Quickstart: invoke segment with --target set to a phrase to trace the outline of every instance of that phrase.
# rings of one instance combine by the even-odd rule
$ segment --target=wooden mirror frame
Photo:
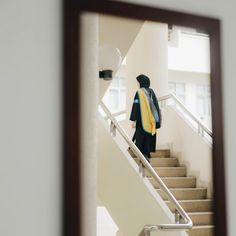
[[[195,28],[210,35],[210,57],[212,114],[218,114],[212,116],[213,146],[212,156],[213,172],[214,204],[214,216],[215,236],[227,236],[226,203],[224,166],[223,127],[223,121],[221,75],[220,21],[216,19],[157,8],[143,6],[121,2],[113,1],[64,0],[63,13],[63,25],[64,29],[63,34],[63,236],[76,236],[81,235],[80,200],[81,185],[80,184],[80,145],[79,140],[80,134],[79,129],[80,115],[79,98],[80,80],[79,76],[80,54],[79,50],[80,38],[80,28],[79,15],[84,12],[92,12],[130,18],[140,20],[147,20]]]

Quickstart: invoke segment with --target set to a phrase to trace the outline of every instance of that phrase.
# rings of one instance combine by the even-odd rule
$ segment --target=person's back
[[[136,145],[149,162],[151,157],[150,152],[154,152],[156,148],[156,128],[160,128],[161,120],[160,111],[157,98],[154,92],[150,87],[150,79],[144,75],[140,75],[136,78],[140,88],[135,95],[130,117],[130,120],[133,121],[132,128],[135,128],[135,132],[133,137],[133,141],[134,141]]]

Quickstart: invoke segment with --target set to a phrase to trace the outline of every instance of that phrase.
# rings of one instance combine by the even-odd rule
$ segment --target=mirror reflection
[[[98,123],[99,137],[104,137],[98,139],[98,204],[97,211],[98,219],[97,236],[128,235],[138,235],[145,224],[154,225],[175,223],[176,217],[176,206],[152,175],[150,169],[154,170],[193,222],[193,228],[185,233],[189,235],[213,235],[213,219],[214,213],[212,209],[213,200],[212,163],[212,120],[211,107],[209,35],[201,33],[196,29],[179,26],[147,21],[142,21],[104,15],[99,15],[99,67],[100,73],[111,69],[112,73],[99,78],[100,100],[103,104],[100,108]],[[149,108],[154,117],[155,133],[149,134],[145,126],[148,110]],[[150,165],[142,162],[130,143],[126,139],[125,135],[134,141],[135,145]],[[137,78],[140,74],[150,79],[150,86],[143,88]],[[161,124],[159,128],[151,106],[150,99],[154,101]],[[145,103],[149,104],[145,109],[141,106]],[[155,134],[155,145],[151,142]],[[137,115],[132,118],[132,111]],[[183,220],[180,215],[179,223]],[[157,98],[157,105],[153,97]],[[174,235],[181,235],[179,231]],[[145,96],[145,91],[150,94]]]

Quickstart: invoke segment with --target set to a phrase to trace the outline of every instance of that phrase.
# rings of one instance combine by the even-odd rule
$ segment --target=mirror
[[[107,107],[119,124],[129,135],[131,140],[136,130],[131,128],[130,115],[134,102],[134,96],[138,88],[136,77],[142,73],[150,78],[151,87],[157,96],[162,115],[162,127],[156,131],[156,151],[151,153],[150,164],[166,185],[193,221],[193,228],[189,231],[189,235],[213,235],[214,225],[212,163],[212,128],[211,105],[210,72],[210,36],[195,29],[178,25],[173,25],[144,20],[136,20],[99,14],[99,47],[111,46],[120,50],[122,58],[122,63],[118,69],[113,72],[114,76],[112,82],[100,80],[100,98]],[[107,193],[112,198],[123,193],[114,191],[115,177],[108,175],[110,180],[106,186],[114,194],[99,190],[98,222],[98,236],[120,235],[127,227],[120,217],[121,213],[116,210],[117,204],[122,204],[134,197],[131,193],[122,203],[122,198],[117,202],[107,201]],[[152,187],[162,200],[162,203],[167,205],[172,212],[174,208],[165,194],[152,179],[147,168],[145,174]],[[103,175],[107,178],[106,171],[120,165],[115,159],[113,164],[102,166],[98,164],[98,175]],[[117,141],[117,145],[129,147],[122,142],[122,136],[117,135],[121,141]],[[145,205],[149,204],[145,198],[140,198],[140,204]],[[139,192],[138,185],[133,185],[133,192]],[[132,211],[132,207],[126,206],[126,211]],[[131,155],[137,163],[136,155]],[[132,231],[126,231],[123,235],[127,235]],[[108,149],[107,156],[111,155]],[[128,226],[132,227],[131,221]],[[129,216],[136,217],[130,213]],[[138,218],[142,218],[139,214]]]
[[[94,200],[96,181],[104,180],[104,187],[98,205],[105,206],[116,223],[119,229],[116,235],[139,235],[140,231],[147,222],[154,225],[162,223],[181,222],[177,214],[174,220],[173,207],[165,201],[165,197],[154,184],[154,189],[148,178],[148,172],[139,171],[134,158],[127,149],[117,148],[117,142],[121,141],[119,131],[117,127],[121,125],[131,137],[134,131],[128,123],[129,114],[136,89],[129,82],[136,86],[135,77],[139,72],[134,69],[138,67],[147,73],[151,72],[156,67],[156,75],[149,74],[152,86],[157,94],[163,115],[162,127],[157,132],[157,153],[152,153],[151,164],[166,165],[169,160],[176,169],[179,164],[186,166],[178,170],[179,181],[172,181],[174,176],[161,176],[165,183],[177,197],[179,188],[187,191],[186,180],[193,191],[199,186],[208,190],[199,191],[203,198],[200,202],[206,202],[205,206],[212,206],[207,198],[214,198],[214,208],[208,209],[201,214],[192,212],[191,217],[195,226],[198,219],[200,227],[187,232],[194,236],[194,230],[200,229],[196,234],[201,235],[201,229],[205,225],[212,225],[212,216],[209,212],[214,212],[214,236],[227,236],[226,223],[223,134],[222,115],[221,77],[220,37],[220,21],[216,19],[150,7],[135,5],[117,1],[87,1],[75,6],[73,1],[66,1],[64,11],[64,130],[64,213],[64,235],[85,231],[89,235],[94,235],[95,222],[94,212]],[[116,16],[123,22],[121,27],[126,28],[125,20],[139,28],[139,22],[162,25],[165,30],[164,39],[154,43],[156,59],[152,60],[145,54],[150,51],[150,45],[145,45],[147,50],[142,46],[143,54],[130,60],[124,57],[128,51],[123,56],[123,67],[140,60],[140,64],[133,65],[133,70],[129,69],[126,75],[128,79],[115,79],[107,83],[99,79],[100,102],[111,83],[114,89],[112,104],[108,105],[114,108],[126,107],[126,115],[122,112],[111,111],[120,123],[110,122],[110,128],[100,128],[101,133],[97,138],[98,142],[103,142],[104,146],[98,145],[100,153],[110,150],[110,159],[106,154],[107,162],[98,161],[99,168],[105,168],[101,175],[95,176],[97,159],[100,155],[95,155],[95,122],[94,115],[97,110],[97,90],[96,83],[98,75],[97,54],[99,41],[99,37],[97,13],[112,17]],[[197,81],[188,80],[189,71],[179,71],[169,66],[171,55],[176,53],[180,32],[185,32],[185,36],[204,37],[206,47],[206,41],[210,40],[210,73],[199,73],[206,74]],[[205,172],[200,172],[201,160],[193,158],[189,161],[192,156],[186,155],[182,149],[185,143],[180,137],[189,137],[188,130],[204,143],[210,142],[211,130],[208,109],[211,104],[212,113],[212,156],[206,151],[211,160],[205,167]],[[191,146],[187,146],[193,155],[204,150],[191,141]],[[189,60],[185,63],[197,62],[197,55],[201,52],[200,48],[197,54],[192,55],[190,51],[186,51],[187,55],[191,54]],[[119,41],[125,41],[132,30],[126,34],[117,35],[115,39]],[[117,204],[116,209],[112,211],[112,201],[121,202],[121,197],[126,204]],[[83,13],[95,14],[93,19],[82,19]],[[155,170],[161,175],[165,175],[164,165]],[[110,176],[117,176],[117,184],[111,185]],[[136,227],[134,232],[129,233],[128,229],[133,229],[128,223],[134,223],[134,218]],[[105,31],[106,35],[116,35],[114,27],[112,31]],[[102,119],[110,120],[109,109]],[[212,235],[212,227],[205,226],[210,230],[203,235]],[[179,127],[170,123],[176,122],[183,122]],[[171,134],[171,130],[163,131],[171,127],[177,136]],[[165,232],[166,236],[180,233]],[[195,108],[189,105],[190,100],[195,103]],[[78,47],[81,43],[85,43],[85,48]],[[150,166],[144,158],[143,165]],[[209,181],[212,167],[213,179]],[[164,42],[167,46],[157,48]],[[180,184],[178,188],[173,188],[176,183]],[[205,79],[210,75],[210,83]],[[172,143],[172,139],[177,141],[177,145]],[[126,210],[132,206],[134,211]],[[210,84],[211,95],[207,88]],[[144,200],[147,205],[139,204]],[[190,86],[192,92],[187,95]],[[209,158],[203,160],[205,165]],[[197,208],[203,204],[195,204]],[[214,189],[212,197],[212,182]],[[131,212],[134,216],[128,214],[122,215]],[[125,76],[121,72],[120,77]],[[117,101],[117,93],[120,97]],[[142,165],[138,165],[142,171]],[[141,221],[145,215],[145,221]],[[137,195],[136,189],[140,190]],[[99,222],[103,224],[100,217]],[[148,218],[157,213],[154,217]]]

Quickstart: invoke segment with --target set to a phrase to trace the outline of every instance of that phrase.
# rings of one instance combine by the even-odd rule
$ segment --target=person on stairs
[[[157,98],[154,92],[150,87],[150,79],[145,75],[142,74],[136,77],[139,88],[135,94],[133,103],[131,111],[130,119],[132,122],[132,128],[135,128],[135,132],[132,140],[133,140],[136,145],[141,152],[145,157],[148,162],[150,162],[151,155],[150,154],[151,152],[155,152],[156,148],[156,129],[161,128],[161,114]]]

